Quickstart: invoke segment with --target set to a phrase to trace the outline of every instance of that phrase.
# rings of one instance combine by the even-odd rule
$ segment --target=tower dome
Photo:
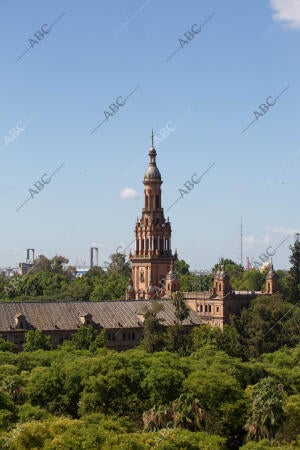
[[[149,151],[149,164],[144,177],[144,180],[161,180],[161,175],[159,170],[156,164],[156,155],[157,155],[156,151],[154,147],[150,147],[152,148]]]

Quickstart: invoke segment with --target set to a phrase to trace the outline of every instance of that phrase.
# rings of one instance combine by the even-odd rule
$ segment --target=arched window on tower
[[[145,198],[145,208],[148,209],[148,195],[146,195]]]
[[[163,251],[164,249],[164,239],[162,238],[160,238],[160,251]]]
[[[156,195],[156,207],[157,209],[161,207],[160,206],[159,195]]]

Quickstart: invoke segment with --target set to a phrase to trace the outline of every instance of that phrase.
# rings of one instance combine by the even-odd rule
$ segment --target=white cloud
[[[252,246],[253,245],[256,243],[258,243],[262,241],[258,239],[255,236],[251,235],[247,236],[244,236],[243,239],[243,243],[246,245]]]
[[[102,243],[100,244],[96,242],[93,242],[89,245],[92,247],[95,247],[102,248],[106,246]]]
[[[290,28],[300,28],[300,0],[270,0],[272,9],[274,9],[273,20],[277,22],[284,22]]]
[[[125,199],[129,199],[138,198],[139,196],[138,192],[131,188],[126,188],[120,192],[120,198]]]
[[[293,236],[297,233],[299,232],[299,231],[295,229],[291,229],[284,227],[268,227],[266,231],[265,236],[262,238],[255,237],[254,235],[243,236],[243,243],[248,249],[257,245],[262,244],[268,245],[274,241],[274,236],[271,235],[274,234],[280,234],[284,236]]]
[[[294,235],[299,232],[299,230],[286,228],[284,227],[268,227],[267,231],[271,233],[278,234],[282,234],[287,236],[288,235]]]

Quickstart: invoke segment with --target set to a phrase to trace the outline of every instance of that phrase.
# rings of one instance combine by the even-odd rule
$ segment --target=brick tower
[[[149,152],[149,164],[144,177],[144,206],[142,210],[141,218],[137,220],[135,227],[135,237],[136,241],[134,254],[129,255],[132,265],[132,279],[126,291],[126,299],[131,300],[159,298],[166,295],[165,284],[168,273],[173,270],[173,261],[177,256],[172,254],[171,245],[171,226],[170,221],[165,219],[163,209],[161,205],[161,189],[162,181],[160,172],[156,164],[156,151],[153,145],[153,132],[152,134],[152,146]],[[177,288],[176,279],[172,281],[172,292]]]

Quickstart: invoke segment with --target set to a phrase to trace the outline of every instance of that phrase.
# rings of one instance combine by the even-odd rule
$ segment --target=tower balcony
[[[154,212],[158,212],[162,214],[163,214],[163,208],[159,207],[153,208],[148,208],[150,207],[146,208],[145,207],[143,208],[142,209],[142,213],[150,214],[150,213]]]
[[[172,257],[172,250],[157,250],[159,249],[152,250],[146,249],[148,250],[135,250],[134,255],[136,257],[145,257],[145,258],[149,257],[154,256]]]

